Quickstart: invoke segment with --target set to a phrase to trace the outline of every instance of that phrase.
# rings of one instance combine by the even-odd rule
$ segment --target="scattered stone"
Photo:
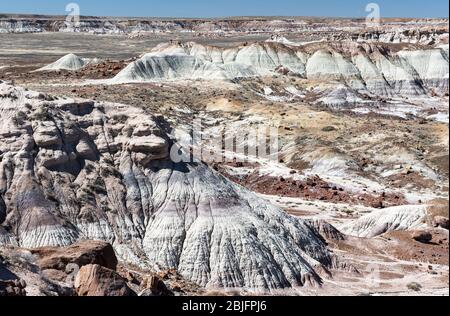
[[[325,132],[332,132],[337,130],[337,128],[333,126],[327,126],[323,128],[322,131]]]
[[[441,216],[437,216],[434,218],[434,222],[437,228],[438,227],[440,227],[449,230],[449,218],[448,218]]]
[[[81,267],[90,264],[97,264],[115,271],[118,263],[113,247],[108,243],[99,241],[83,241],[71,246],[62,248],[48,247],[33,249],[30,251],[38,257],[37,264],[43,270],[51,269],[65,271],[69,264],[75,264]]]
[[[14,280],[0,280],[0,297],[2,297],[25,296],[27,295],[26,290],[25,290],[27,285],[25,281],[20,279],[16,279]]]
[[[433,237],[433,236],[430,232],[422,231],[417,231],[413,233],[413,239],[421,243],[429,243],[432,241]]]
[[[119,274],[114,271],[98,265],[86,265],[81,268],[76,277],[75,282],[75,288],[78,296],[136,296],[136,293],[131,290],[128,286],[126,280],[122,278]]]
[[[166,285],[159,277],[155,276],[151,276],[145,283],[147,288],[138,295],[141,296],[174,296],[174,293],[168,289]]]

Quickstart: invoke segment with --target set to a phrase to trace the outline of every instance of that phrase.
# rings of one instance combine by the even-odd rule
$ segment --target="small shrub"
[[[422,285],[416,282],[412,282],[407,285],[407,288],[412,291],[419,292],[421,291],[422,287]]]
[[[332,132],[337,130],[336,127],[332,126],[327,126],[323,128],[322,131],[325,132]]]

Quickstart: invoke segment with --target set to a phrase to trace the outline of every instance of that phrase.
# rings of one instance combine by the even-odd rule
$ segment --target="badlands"
[[[387,19],[378,27],[368,27],[361,19],[249,18],[214,20],[164,20],[84,18],[79,29],[68,28],[61,17],[0,16],[0,285],[0,295],[58,296],[77,295],[143,296],[206,295],[449,295],[448,229],[449,131],[449,61],[448,20]],[[211,141],[197,142],[193,136],[196,121],[201,120],[203,136],[247,138],[255,128],[277,130],[277,158],[247,156]],[[194,155],[200,150],[218,149],[222,158]],[[181,148],[190,161],[173,161],[173,149]]]

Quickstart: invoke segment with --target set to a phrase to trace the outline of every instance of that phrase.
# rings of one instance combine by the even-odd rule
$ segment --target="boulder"
[[[52,123],[46,123],[46,125],[43,124],[38,127],[33,135],[33,137],[37,146],[40,147],[45,148],[55,146],[61,146],[62,144],[62,140],[60,136],[60,134],[56,126]]]
[[[428,243],[432,241],[433,237],[433,236],[430,232],[424,231],[416,231],[415,233],[414,231],[412,238],[416,241],[422,243]]]
[[[146,283],[147,288],[138,295],[140,296],[174,296],[174,293],[168,289],[164,282],[158,277],[156,276],[151,276],[147,281],[147,285]]]
[[[17,280],[11,280],[3,281],[5,280],[0,280],[0,297],[5,297],[22,296],[26,296],[26,285],[25,281],[20,279],[15,279]]]
[[[124,278],[114,271],[98,265],[86,265],[81,268],[76,277],[75,282],[75,289],[78,296],[136,296],[136,293],[129,288]]]
[[[151,136],[138,137],[131,139],[129,143],[129,147],[132,152],[142,153],[154,155],[156,159],[162,159],[168,157],[168,142],[164,139],[155,135],[149,135]]]
[[[147,166],[151,162],[156,160],[160,160],[168,157],[169,153],[169,143],[163,138],[154,135],[139,137],[132,138],[129,143],[129,149],[133,154],[133,160],[142,166]]]
[[[76,147],[76,149],[77,153],[80,158],[88,160],[96,160],[97,156],[96,150],[94,148],[95,145],[91,144],[88,140],[82,138]]]
[[[94,102],[90,101],[84,101],[86,102],[70,103],[64,104],[60,106],[60,109],[64,111],[69,112],[74,115],[79,116],[83,116],[92,113],[94,109]]]
[[[440,227],[448,230],[449,228],[449,218],[448,218],[441,216],[437,216],[434,218],[434,222],[436,226],[436,227]]]
[[[109,269],[116,270],[118,262],[113,248],[109,243],[98,241],[83,241],[68,247],[60,248],[49,247],[34,249],[30,251],[38,257],[37,264],[42,270],[46,270],[51,269],[55,270],[66,271],[68,264],[75,264],[81,267],[90,264],[96,264],[105,267]]]
[[[154,135],[160,136],[160,130],[158,126],[157,126],[155,122],[144,122],[136,127],[133,132],[133,137],[138,137]]]
[[[55,168],[56,168],[65,164],[69,162],[70,158],[68,154],[65,152],[60,150],[42,149],[41,149],[38,154],[36,160],[43,166],[48,169]]]

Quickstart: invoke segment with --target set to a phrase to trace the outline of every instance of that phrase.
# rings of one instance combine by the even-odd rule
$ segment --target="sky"
[[[368,14],[365,10],[367,4],[371,2],[377,3],[381,10],[381,17],[448,17],[449,7],[449,0],[318,0],[71,0],[0,0],[0,13],[24,13],[41,14],[64,15],[66,5],[73,1],[79,5],[81,15],[104,16],[158,17],[205,17],[203,18],[238,16],[301,16],[364,17]]]

